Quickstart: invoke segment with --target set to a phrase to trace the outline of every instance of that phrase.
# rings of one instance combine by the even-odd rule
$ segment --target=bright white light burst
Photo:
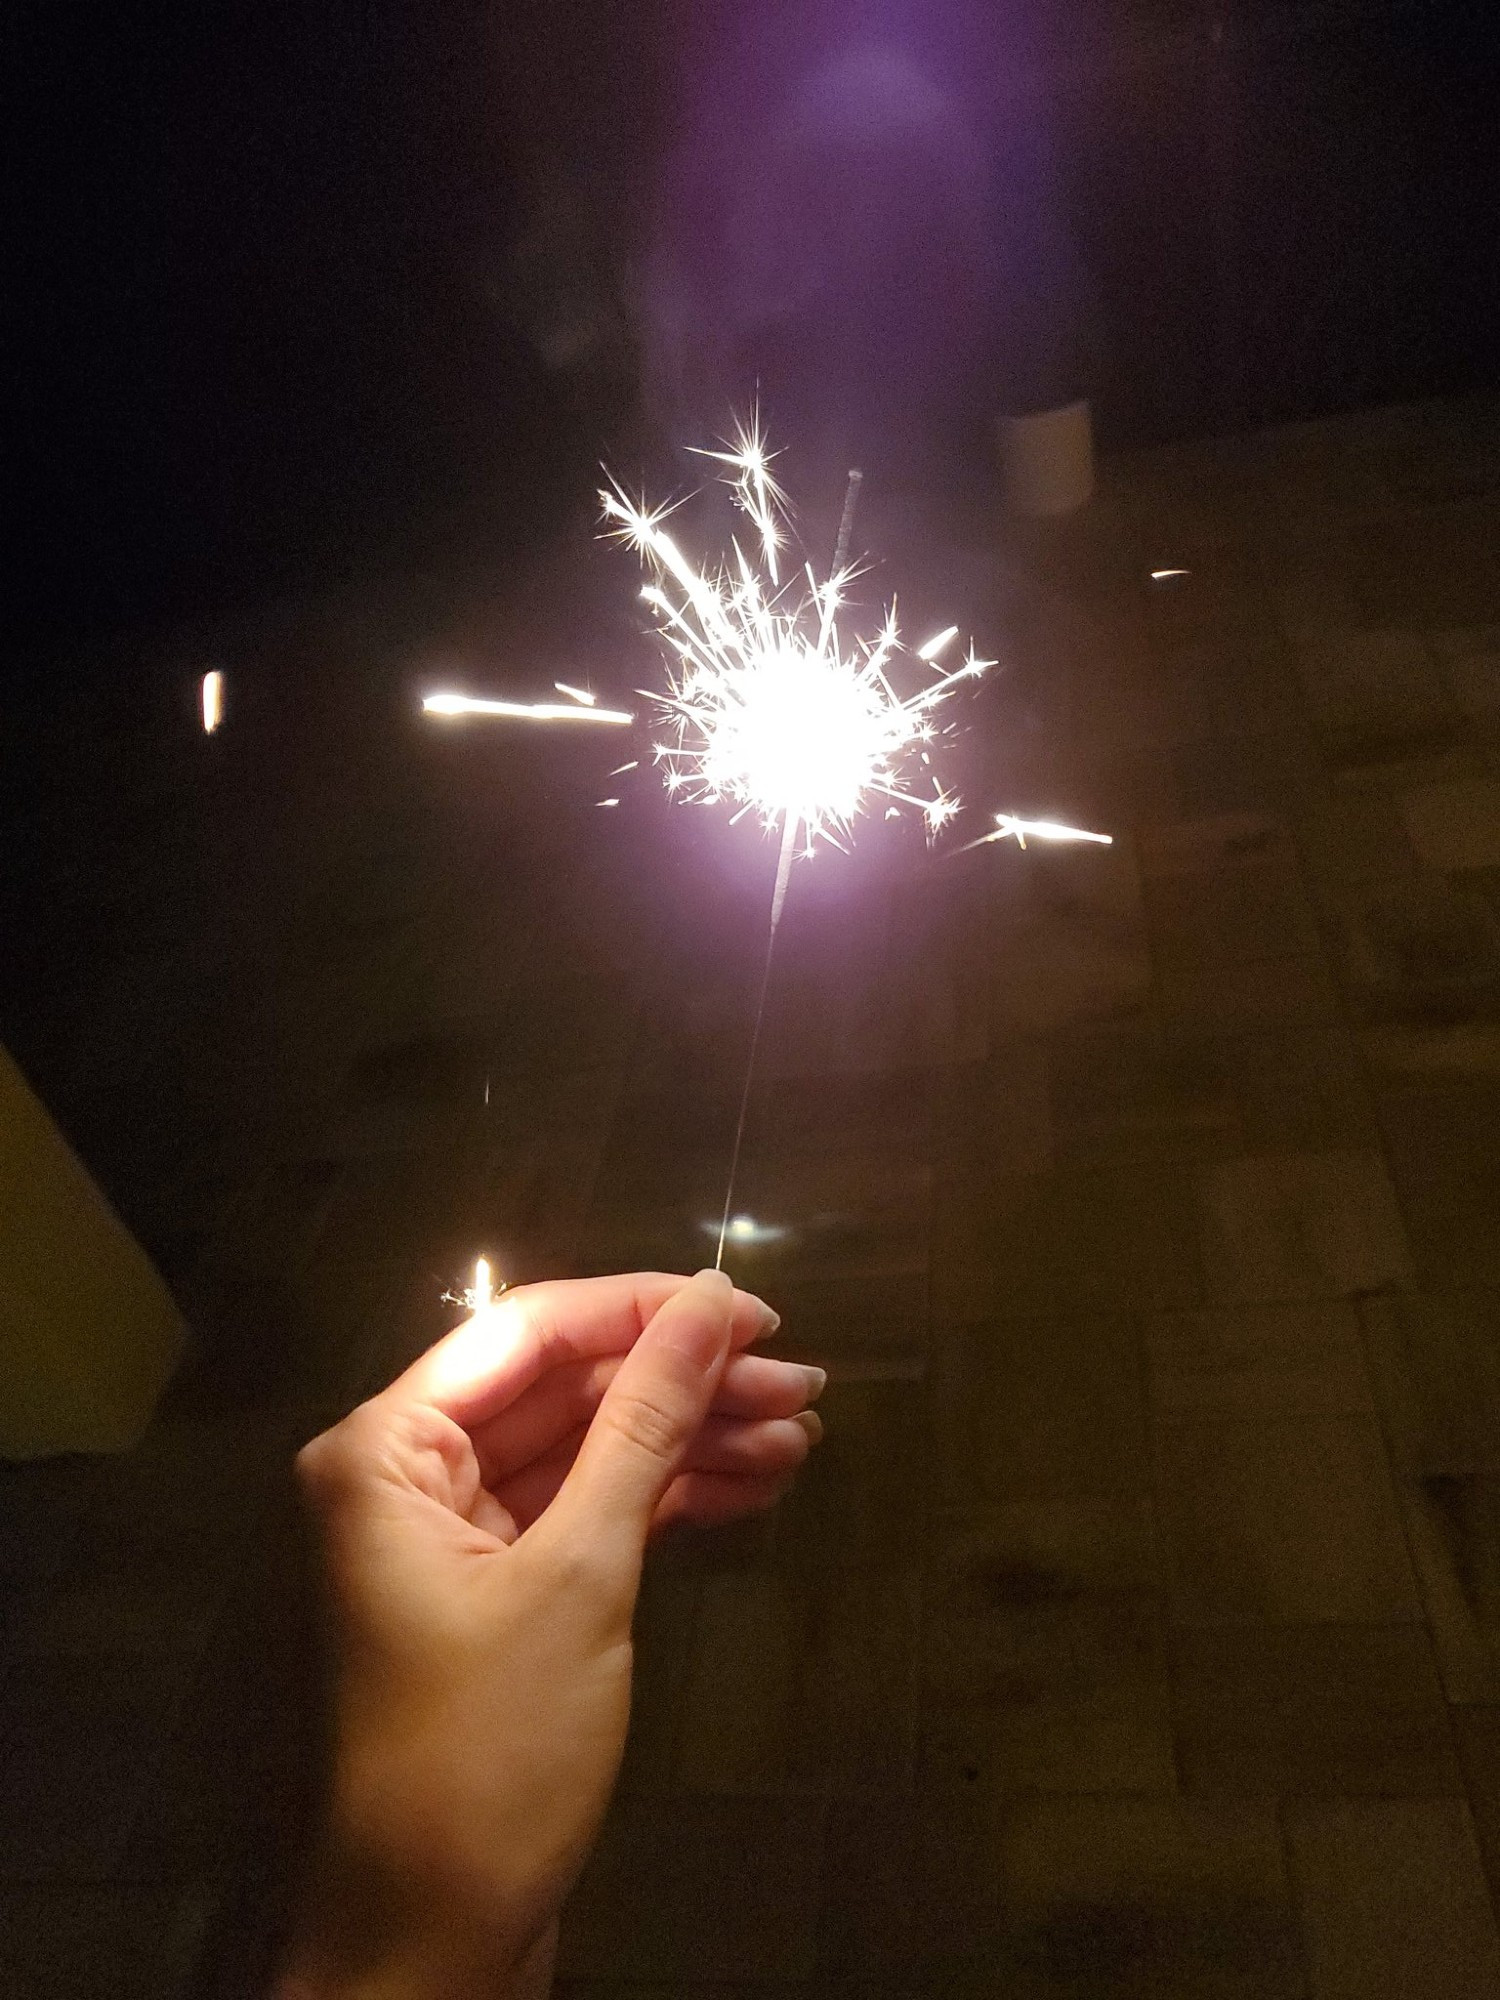
[[[821,582],[808,564],[794,580],[782,581],[780,559],[790,540],[785,499],[770,473],[770,458],[757,422],[740,428],[730,448],[703,454],[730,468],[724,479],[751,525],[753,557],[734,539],[730,556],[713,568],[700,568],[688,559],[664,524],[670,510],[633,503],[618,485],[599,497],[613,532],[639,552],[652,577],[643,592],[670,658],[668,692],[644,692],[663,712],[666,739],[652,746],[669,794],[701,804],[730,803],[811,850],[820,838],[842,846],[855,819],[879,799],[917,810],[933,832],[954,816],[959,804],[928,772],[933,710],[957,688],[994,664],[972,652],[946,672],[933,663],[957,632],[950,627],[913,652],[903,647],[892,606],[872,637],[847,637],[839,623],[856,567],[845,565]],[[926,676],[914,692],[898,693],[893,677],[903,656]]]

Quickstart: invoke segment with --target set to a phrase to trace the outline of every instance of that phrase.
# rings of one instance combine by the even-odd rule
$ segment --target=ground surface
[[[788,1232],[737,1265],[785,1314],[780,1349],[827,1364],[826,1441],[775,1522],[662,1554],[643,1596],[638,1712],[620,1800],[564,1929],[563,1992],[604,1996],[992,1995],[1010,2000],[1477,2000],[1500,1992],[1500,909],[1500,418],[1492,405],[1378,413],[1113,464],[1087,516],[1043,534],[891,500],[864,524],[914,608],[959,618],[1007,662],[954,748],[967,798],[1113,830],[1115,847],[931,858],[897,825],[793,878],[737,1207]],[[614,744],[434,730],[411,710],[444,655],[478,684],[546,683],[588,649],[597,686],[628,689],[643,670],[612,559],[581,541],[503,592],[403,583],[381,601],[292,608],[235,637],[223,736],[192,733],[190,652],[122,656],[115,696],[40,694],[11,1042],[189,1306],[196,1357],[132,1458],[4,1471],[0,1983],[19,1996],[253,1993],[316,1771],[319,1701],[287,1467],[291,1449],[447,1323],[439,1295],[483,1246],[515,1277],[707,1260],[743,1058],[773,856],[748,833],[635,795],[599,812]]]

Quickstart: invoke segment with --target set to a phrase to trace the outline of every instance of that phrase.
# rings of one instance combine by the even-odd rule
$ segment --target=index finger
[[[430,1405],[470,1430],[505,1408],[547,1369],[564,1363],[627,1352],[662,1305],[691,1281],[684,1274],[632,1273],[581,1279],[547,1281],[510,1291],[439,1340],[381,1394],[389,1400]],[[774,1330],[777,1316],[755,1296],[736,1289],[732,1305],[731,1350],[738,1350]]]

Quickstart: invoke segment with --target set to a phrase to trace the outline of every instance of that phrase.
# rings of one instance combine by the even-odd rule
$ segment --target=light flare
[[[734,819],[751,812],[803,854],[824,841],[843,847],[858,816],[878,807],[916,809],[932,834],[954,817],[958,801],[923,771],[934,733],[928,713],[959,686],[995,665],[970,649],[961,663],[909,694],[898,690],[899,660],[904,654],[930,668],[959,632],[950,625],[908,655],[891,606],[870,636],[850,635],[840,623],[858,568],[841,559],[821,578],[809,564],[783,582],[779,558],[790,543],[785,497],[773,479],[757,417],[724,449],[700,454],[728,468],[724,480],[756,531],[753,552],[734,540],[718,566],[697,567],[664,525],[669,510],[634,501],[618,483],[599,495],[608,529],[640,555],[649,573],[641,595],[653,613],[667,660],[667,691],[642,690],[665,724],[652,748],[668,794],[693,803],[731,806]]]
[[[527,704],[495,699],[470,697],[451,692],[439,692],[423,698],[424,712],[443,716],[484,715],[542,722],[567,722],[627,726],[635,721],[633,713],[571,703],[541,703]]]
[[[222,670],[215,669],[203,674],[200,692],[202,726],[205,734],[214,734],[221,724],[223,713],[223,692],[224,676]]]

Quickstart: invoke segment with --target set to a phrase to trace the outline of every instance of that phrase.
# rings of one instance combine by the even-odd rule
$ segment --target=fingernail
[[[820,1367],[805,1365],[803,1370],[807,1384],[807,1401],[811,1403],[817,1400],[826,1386],[828,1378],[827,1371]]]
[[[726,1287],[733,1291],[732,1281],[726,1272],[706,1266],[695,1274],[695,1282],[710,1281],[713,1287],[721,1291]]]
[[[781,1316],[762,1302],[759,1309],[759,1316],[755,1338],[760,1339],[768,1338],[778,1330],[781,1324]]]
[[[810,1444],[816,1445],[824,1437],[824,1428],[821,1420],[815,1411],[809,1409],[798,1413],[793,1419],[807,1436]]]

